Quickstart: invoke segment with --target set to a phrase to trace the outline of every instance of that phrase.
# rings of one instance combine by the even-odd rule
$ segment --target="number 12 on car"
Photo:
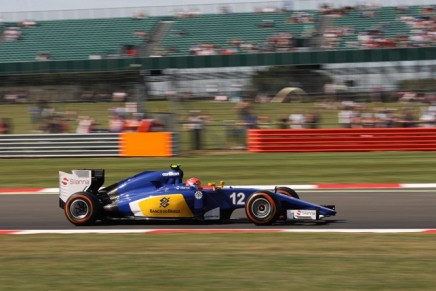
[[[245,205],[245,193],[241,192],[238,193],[234,192],[230,195],[230,196],[233,205]]]

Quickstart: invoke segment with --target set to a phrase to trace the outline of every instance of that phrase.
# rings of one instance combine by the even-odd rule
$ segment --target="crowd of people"
[[[242,101],[235,106],[235,110],[239,120],[236,124],[244,129],[258,129],[267,128],[290,129],[313,129],[339,126],[343,128],[367,128],[372,127],[376,128],[413,127],[436,127],[436,104],[434,103],[427,105],[417,106],[383,107],[374,107],[369,105],[372,103],[359,103],[351,101],[345,101],[337,105],[332,105],[327,107],[317,104],[313,108],[305,109],[291,109],[289,114],[281,115],[273,119],[267,116],[253,114],[253,103]],[[325,118],[326,111],[337,110],[337,121]]]
[[[208,55],[252,53],[296,51],[299,47],[306,47],[317,45],[322,49],[355,48],[369,49],[374,48],[417,47],[433,45],[436,41],[436,18],[433,14],[435,6],[423,6],[418,16],[415,12],[410,15],[409,6],[399,6],[394,9],[397,16],[393,21],[386,21],[381,15],[381,7],[377,4],[367,4],[335,8],[328,4],[322,4],[319,9],[319,14],[335,18],[343,18],[350,17],[349,24],[334,25],[334,22],[326,27],[322,33],[321,42],[306,42],[302,44],[301,40],[308,39],[315,33],[313,25],[311,29],[306,28],[297,34],[293,30],[274,31],[263,40],[255,42],[237,37],[230,37],[227,44],[219,44],[206,40],[192,45],[187,52],[191,55]],[[256,9],[256,13],[291,13],[287,21],[289,25],[298,24],[315,24],[319,19],[315,14],[304,11],[293,11],[289,9],[266,8]],[[275,21],[267,17],[258,24],[258,29],[265,29],[277,27]],[[358,22],[357,17],[364,19],[370,18],[375,20],[373,24],[368,27],[358,28],[353,24]],[[160,56],[169,55],[180,52],[176,45],[166,49],[160,48]],[[408,31],[406,34],[396,30],[399,25],[393,22],[405,23]],[[183,34],[177,34],[178,38],[189,35],[189,31],[183,30]],[[180,18],[197,17],[201,14],[197,13]],[[232,13],[227,9],[225,13]]]
[[[339,18],[347,17],[351,12],[360,11],[359,17],[362,19],[372,18],[376,23],[362,29],[359,29],[353,26],[332,26],[326,29],[321,47],[325,49],[334,49],[341,46],[341,40],[346,36],[355,35],[357,40],[349,40],[345,41],[345,47],[350,48],[362,48],[366,49],[377,48],[408,47],[418,47],[434,45],[436,38],[436,19],[433,12],[435,8],[434,6],[423,6],[421,10],[418,14],[410,15],[410,11],[409,6],[398,6],[395,8],[396,18],[392,21],[388,21],[380,16],[381,8],[378,4],[351,6],[347,6],[339,8],[333,8],[326,4],[321,7],[321,14]],[[401,26],[393,22],[405,23],[409,33],[403,33],[404,30],[397,32],[397,28]],[[358,20],[353,21],[358,22]]]
[[[419,111],[411,107],[405,107],[401,109],[396,109],[383,107],[372,109],[364,106],[360,106],[351,102],[343,104],[341,109],[338,113],[338,123],[344,128],[354,128],[371,127],[384,128],[403,127],[401,128],[410,127],[432,127],[436,126],[436,106],[431,105],[424,107]]]
[[[30,106],[28,110],[33,132],[40,133],[74,133],[83,134],[101,132],[110,132],[114,133],[125,132],[140,132],[163,131],[166,127],[165,122],[156,118],[145,118],[143,114],[128,111],[123,107],[115,107],[110,109],[107,123],[100,123],[90,116],[83,115],[79,115],[74,111],[57,111],[47,101],[42,100]],[[4,118],[2,123],[0,123],[0,133],[11,133],[11,125],[5,126],[11,123],[11,118]]]

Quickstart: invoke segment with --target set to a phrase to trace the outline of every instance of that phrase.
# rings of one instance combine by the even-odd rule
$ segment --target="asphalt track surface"
[[[313,229],[436,229],[436,189],[403,190],[399,189],[378,190],[359,190],[299,191],[301,199],[320,204],[335,204],[338,213],[335,217],[327,218],[323,222],[295,223],[274,225],[267,228]],[[7,230],[49,230],[88,229],[92,228],[105,229],[230,229],[248,229],[259,228],[246,220],[244,211],[237,211],[232,217],[234,221],[224,223],[208,222],[204,223],[187,221],[180,222],[174,221],[119,221],[84,227],[77,227],[69,223],[65,217],[63,210],[58,207],[58,196],[54,194],[1,194],[0,199],[0,229]]]

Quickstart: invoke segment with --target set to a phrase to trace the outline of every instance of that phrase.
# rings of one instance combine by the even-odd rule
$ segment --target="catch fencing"
[[[276,130],[272,129],[248,130],[248,150],[251,152],[356,152],[379,151],[436,151],[436,128],[366,128],[344,129],[284,129]]]

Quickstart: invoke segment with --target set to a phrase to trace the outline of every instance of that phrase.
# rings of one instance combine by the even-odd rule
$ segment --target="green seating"
[[[310,24],[290,23],[287,21],[294,12],[283,12],[281,13],[245,13],[213,14],[201,15],[196,17],[180,19],[176,19],[171,28],[161,41],[160,46],[166,48],[177,48],[178,52],[170,55],[185,55],[189,53],[189,48],[198,43],[210,43],[225,48],[230,48],[229,40],[233,39],[237,39],[256,44],[267,41],[268,37],[281,32],[288,32],[292,33],[294,37],[300,37],[309,27],[313,27],[315,23]],[[267,28],[263,28],[259,27],[263,21],[273,21],[275,27]],[[318,13],[317,11],[306,11],[314,16],[315,20]],[[178,36],[177,32],[185,32],[186,36]]]
[[[41,52],[47,52],[53,60],[61,60],[88,59],[90,55],[96,54],[104,56],[108,53],[119,50],[124,45],[139,45],[145,41],[141,38],[134,35],[135,31],[144,31],[149,32],[160,18],[155,17],[144,19],[136,19],[135,18],[125,18],[90,19],[66,20],[40,21],[36,27],[22,28],[22,38],[19,40],[0,43],[0,62],[9,62],[34,61],[37,54]]]
[[[101,55],[116,54],[125,45],[140,45],[144,43],[144,39],[134,35],[134,31],[143,31],[150,32],[160,20],[169,18],[152,17],[145,19],[125,18],[87,19],[40,21],[36,27],[22,28],[22,39],[15,41],[0,41],[0,63],[28,61],[34,61],[38,53],[45,52],[54,60],[79,60],[88,59],[90,55]],[[270,36],[283,32],[290,32],[294,38],[304,37],[316,28],[319,23],[320,16],[317,10],[300,11],[273,13],[246,13],[208,14],[187,18],[173,18],[174,22],[164,34],[155,50],[172,51],[167,55],[174,56],[188,55],[192,46],[196,44],[206,43],[213,44],[220,48],[235,48],[230,42],[233,38],[256,45],[267,41]],[[393,39],[399,35],[406,35],[410,33],[410,27],[398,18],[402,16],[420,16],[422,6],[409,6],[409,11],[401,14],[396,11],[394,7],[381,7],[375,10],[376,14],[374,18],[367,18],[361,17],[362,10],[356,10],[344,16],[333,18],[331,27],[349,27],[355,30],[355,34],[341,36],[333,49],[340,49],[355,48],[349,45],[357,42],[357,33],[365,31],[371,28],[384,27],[384,36]],[[289,18],[296,12],[306,12],[313,16],[314,23],[289,23]],[[261,23],[273,22],[273,27],[260,27]],[[3,28],[7,26],[12,24],[3,24]]]

